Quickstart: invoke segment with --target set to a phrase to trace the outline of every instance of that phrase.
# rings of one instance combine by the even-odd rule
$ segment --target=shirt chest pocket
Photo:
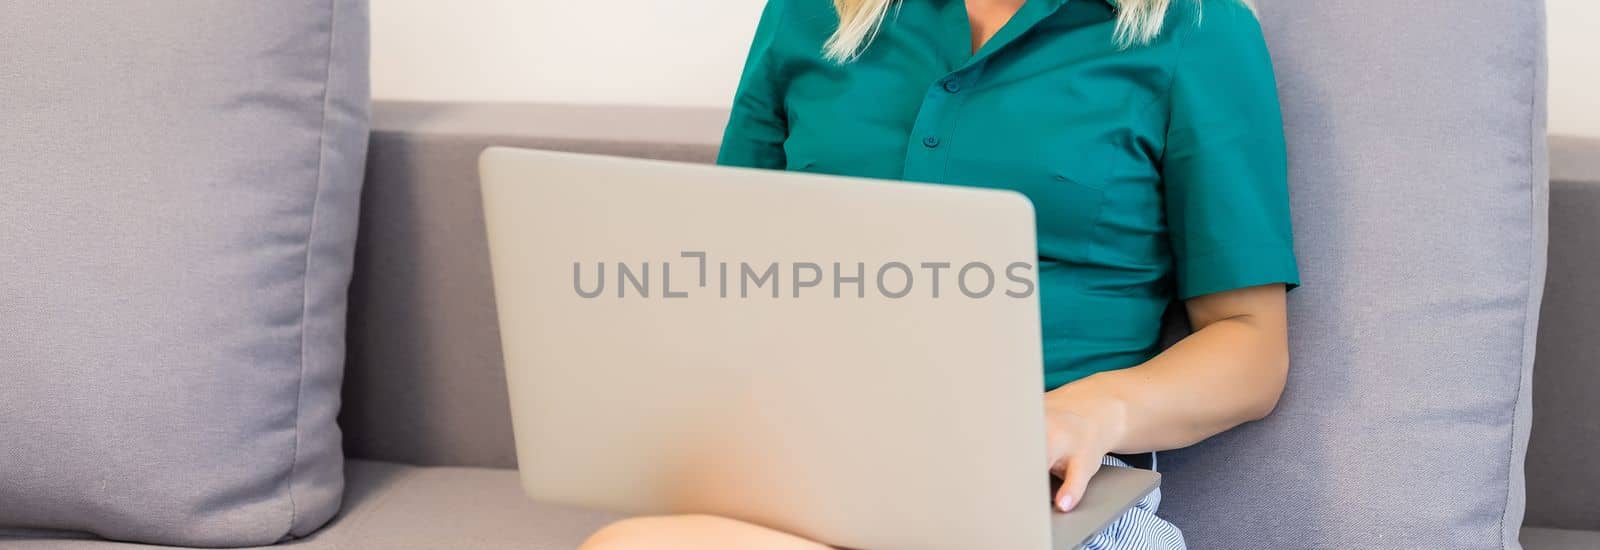
[[[1089,263],[1096,229],[1100,223],[1106,200],[1104,188],[1087,185],[1062,174],[1052,174],[1038,198],[1034,198],[1037,220],[1040,257],[1078,263]]]
[[[1091,147],[1077,151],[1082,154],[1053,155],[1055,162],[1036,163],[1040,168],[1026,176],[1027,182],[1023,191],[1034,203],[1036,213],[1039,251],[1042,258],[1075,263],[1090,263],[1096,232],[1103,219],[1107,201],[1107,186],[1111,173],[1111,159],[1103,152],[1096,154]]]

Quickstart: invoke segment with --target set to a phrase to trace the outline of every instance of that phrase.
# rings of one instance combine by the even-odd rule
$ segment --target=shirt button
[[[939,138],[931,136],[924,138],[922,142],[924,146],[931,149],[939,147],[941,142]]]
[[[961,90],[961,85],[959,81],[953,78],[944,80],[943,87],[948,93],[956,94]]]

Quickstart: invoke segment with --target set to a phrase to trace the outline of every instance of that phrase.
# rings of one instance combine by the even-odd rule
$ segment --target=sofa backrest
[[[1600,468],[1593,467],[1600,452],[1600,386],[1600,282],[1600,139],[1550,138],[1551,193],[1549,218],[1550,244],[1545,298],[1541,313],[1533,391],[1533,427],[1527,455],[1527,525],[1578,530],[1600,531]]]
[[[726,114],[708,110],[520,105],[460,105],[381,102],[375,105],[351,296],[342,426],[346,428],[345,449],[350,456],[425,465],[516,466],[477,172],[478,154],[490,144],[695,162],[713,161]]]

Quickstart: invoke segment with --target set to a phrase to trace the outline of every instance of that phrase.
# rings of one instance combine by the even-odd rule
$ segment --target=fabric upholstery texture
[[[302,0],[265,3],[220,3],[201,0],[64,2],[23,0],[0,3],[0,264],[0,521],[0,529],[45,529],[86,532],[117,540],[208,546],[262,544],[311,533],[335,514],[343,491],[341,437],[336,424],[344,354],[346,304],[368,127],[367,14],[363,0]]]
[[[1593,466],[1600,461],[1600,399],[1600,350],[1600,284],[1600,161],[1600,139],[1565,138],[1551,140],[1551,181],[1549,270],[1539,335],[1533,389],[1533,429],[1528,448],[1527,470],[1529,498],[1526,521],[1528,525],[1600,531],[1600,470]]]
[[[1260,13],[1278,72],[1290,153],[1292,209],[1304,286],[1290,296],[1292,367],[1287,389],[1274,415],[1163,458],[1169,518],[1184,528],[1195,548],[1514,548],[1523,513],[1523,458],[1530,420],[1530,376],[1545,267],[1546,199],[1543,4],[1511,0],[1480,2],[1468,11],[1455,4],[1349,0],[1338,2],[1261,2]]]

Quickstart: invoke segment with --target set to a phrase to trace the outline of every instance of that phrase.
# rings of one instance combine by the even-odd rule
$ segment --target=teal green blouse
[[[843,65],[822,59],[822,46],[839,21],[829,0],[770,0],[761,19],[734,103],[719,157],[720,164],[1016,190],[1035,203],[1046,388],[1052,388],[1090,374],[1137,365],[1156,354],[1162,314],[1173,300],[1270,283],[1298,284],[1288,209],[1285,145],[1273,71],[1257,20],[1245,5],[1229,0],[1175,0],[1163,32],[1152,44],[1120,49],[1114,42],[1115,7],[1105,0],[1031,0],[975,55],[964,0],[900,0],[859,60]]]

